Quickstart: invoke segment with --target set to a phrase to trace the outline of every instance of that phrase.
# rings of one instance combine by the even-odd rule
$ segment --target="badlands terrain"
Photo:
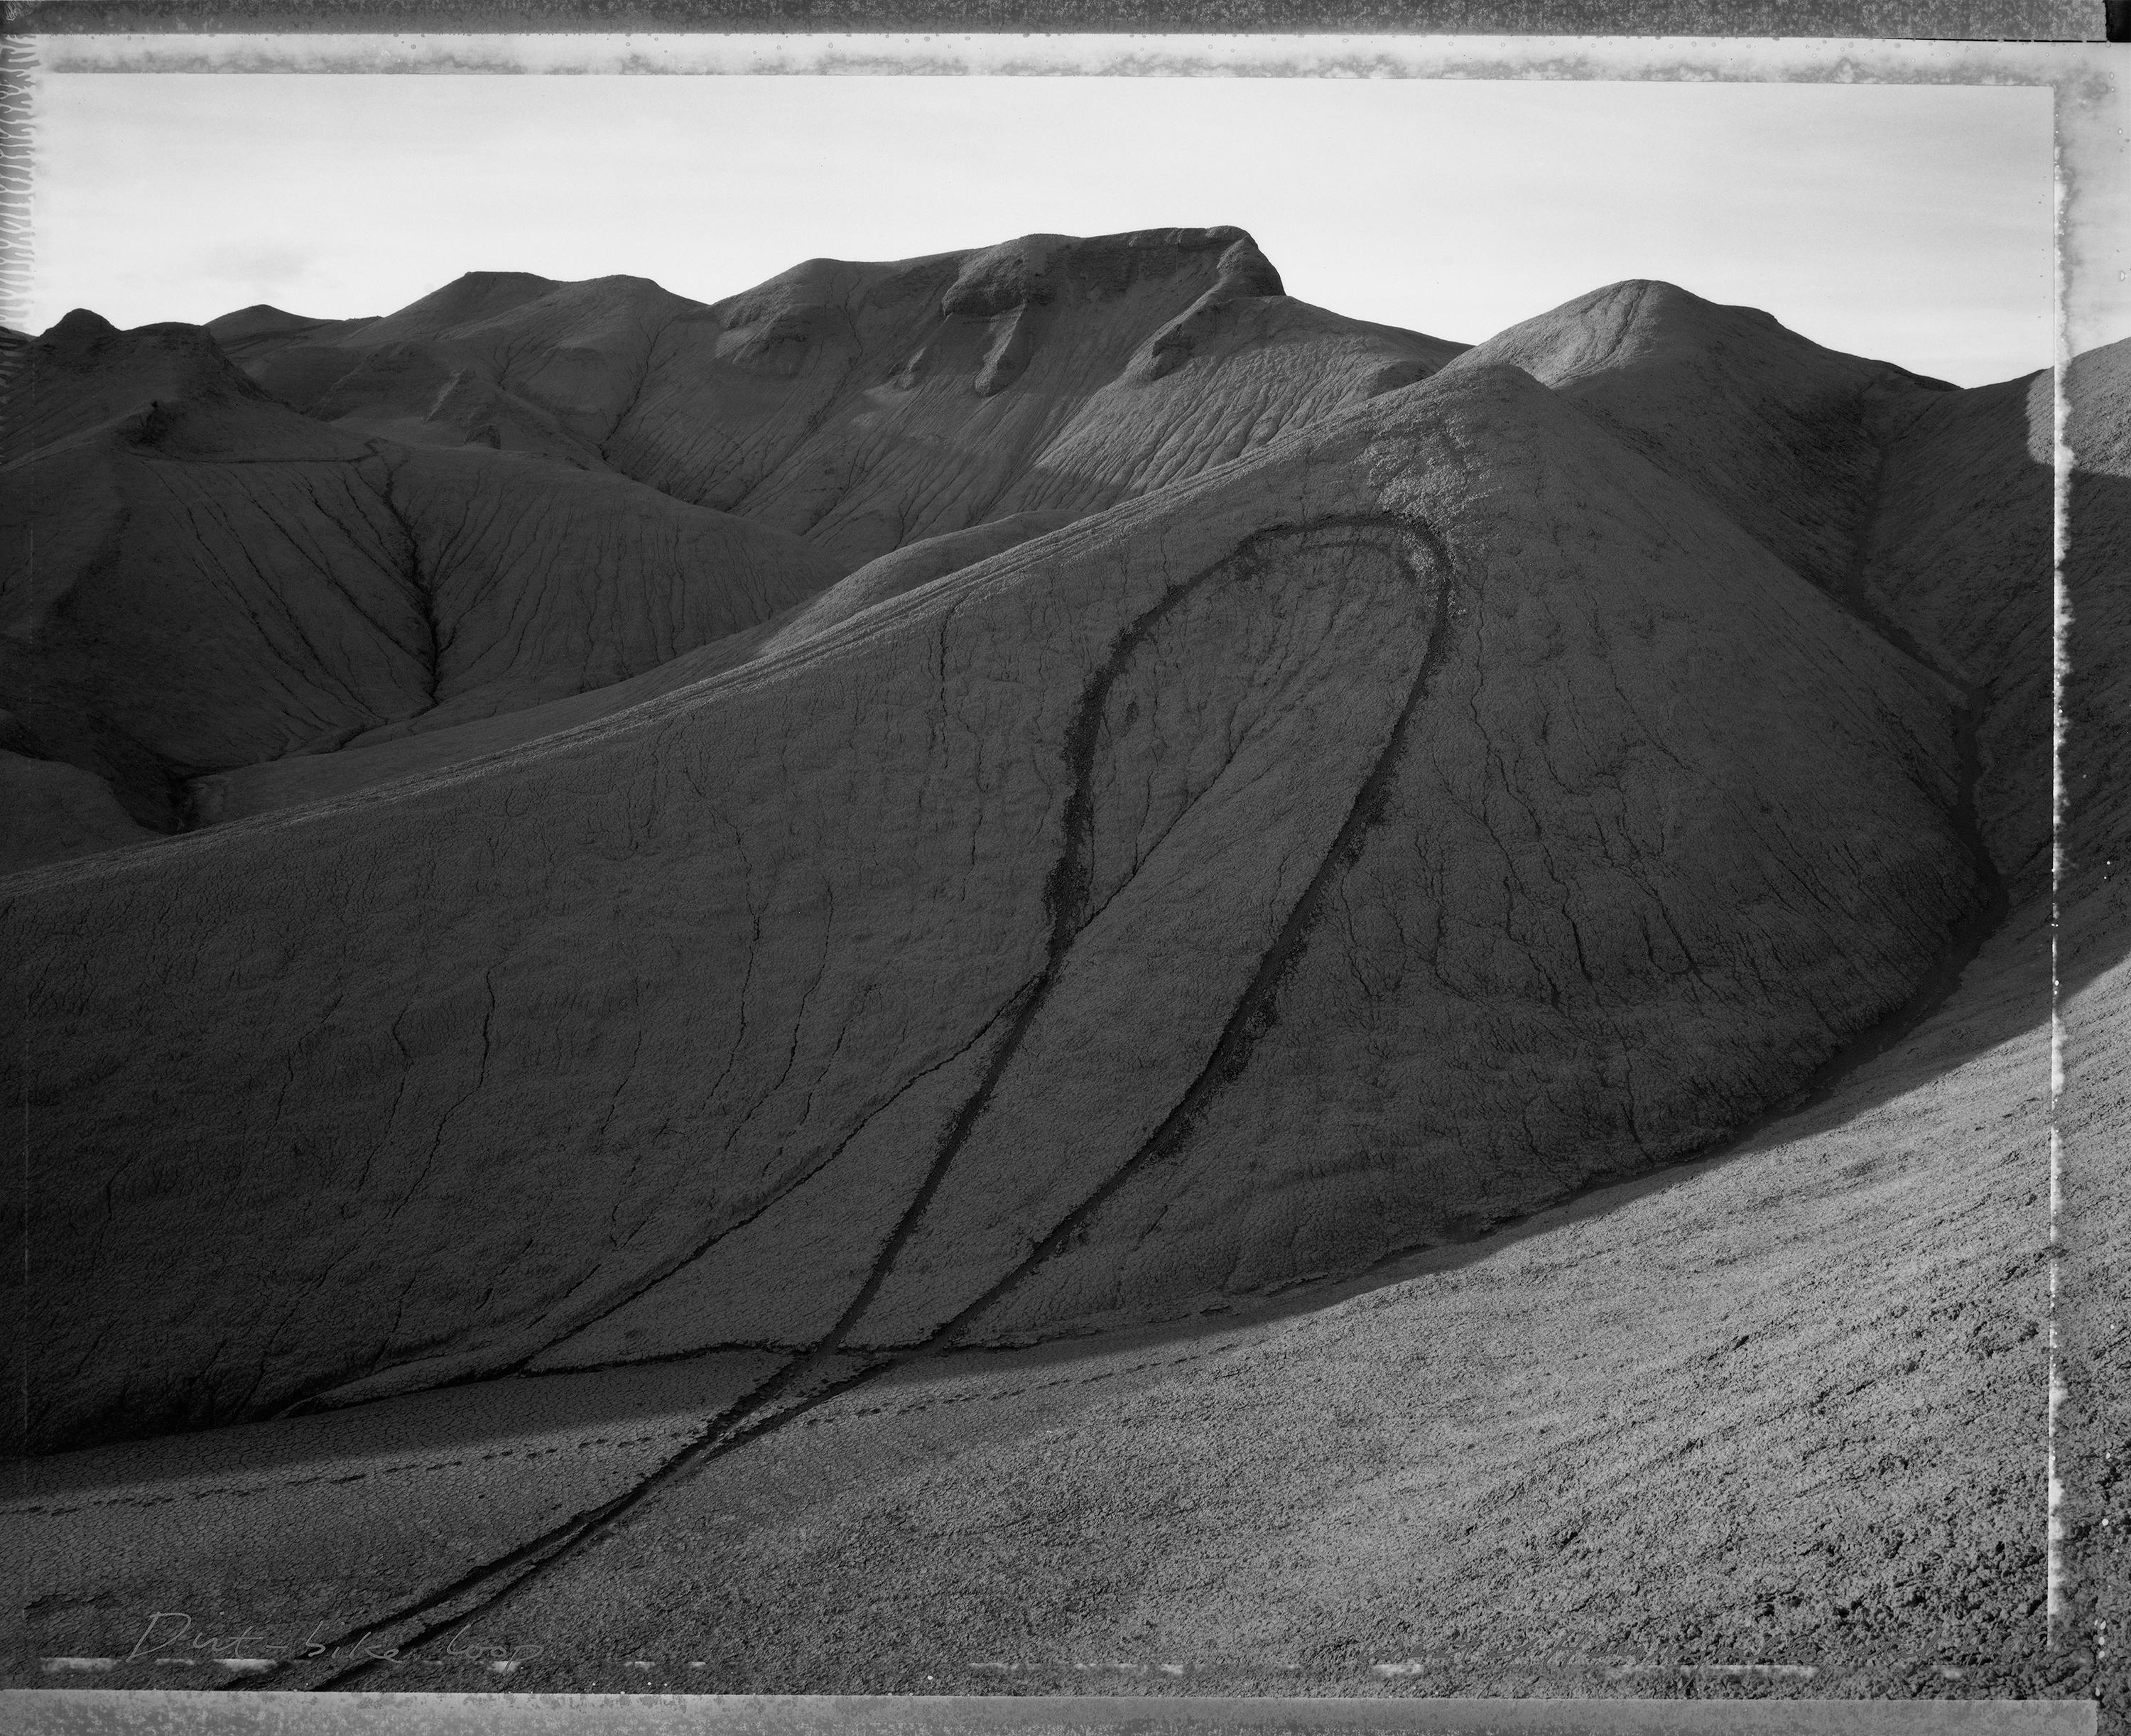
[[[1655,281],[1611,285],[1473,346],[1349,319],[1292,299],[1248,236],[1219,228],[1049,237],[882,265],[816,261],[708,306],[641,280],[473,274],[386,318],[312,320],[268,308],[121,332],[85,310],[12,347],[7,396],[0,898],[26,1225],[9,1423],[27,1457],[9,1518],[28,1564],[19,1679],[136,1685],[884,1691],[2096,1695],[2121,1711],[2123,1357],[2131,915],[2123,879],[2131,347],[2004,385],[1957,390]],[[2063,398],[2065,662],[2052,669],[2053,470]]]

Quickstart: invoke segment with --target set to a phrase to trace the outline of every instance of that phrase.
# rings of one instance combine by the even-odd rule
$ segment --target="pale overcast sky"
[[[64,74],[41,79],[37,111],[33,331],[84,305],[122,325],[205,318],[260,301],[320,318],[385,313],[471,269],[527,270],[562,279],[635,273],[704,301],[737,292],[805,258],[893,259],[984,245],[1021,234],[1235,224],[1252,232],[1295,295],[1348,314],[1470,342],[1611,280],[1659,277],[1715,300],[1755,304],[1814,340],[1967,385],[2026,374],[2052,361],[2052,93],[2038,88],[1200,79]]]

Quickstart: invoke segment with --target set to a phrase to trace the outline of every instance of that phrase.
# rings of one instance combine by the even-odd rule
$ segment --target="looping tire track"
[[[499,1606],[524,1585],[602,1532],[650,1494],[885,1372],[942,1354],[955,1334],[1069,1241],[1073,1231],[1143,1166],[1161,1160],[1185,1142],[1212,1096],[1247,1063],[1251,1047],[1271,1024],[1281,983],[1306,947],[1310,922],[1343,876],[1381,811],[1413,719],[1448,648],[1453,575],[1445,550],[1426,526],[1387,517],[1268,528],[1180,588],[1188,591],[1270,538],[1361,524],[1410,535],[1429,550],[1440,572],[1433,632],[1407,703],[1336,839],[1233,1014],[1204,1069],[1142,1149],[1071,1212],[1005,1278],[916,1346],[887,1354],[802,1394],[780,1411],[768,1408],[802,1377],[845,1351],[839,1335],[877,1290],[900,1241],[893,1238],[865,1290],[829,1336],[711,1419],[689,1445],[622,1494],[570,1519],[448,1586],[334,1643],[339,1647],[387,1632],[431,1611],[463,1604],[401,1642],[400,1650],[414,1649]],[[1986,695],[1979,686],[1945,676],[1966,701],[1956,721],[1962,769],[1955,822],[1969,846],[1980,882],[1978,907],[1954,927],[1943,954],[1906,1002],[1831,1057],[1789,1102],[1771,1107],[1683,1161],[1700,1161],[1748,1145],[1775,1119],[1807,1113],[1829,1098],[1851,1074],[1907,1035],[1943,1002],[2007,911],[2007,892],[1981,835],[1976,787],[1980,769],[1976,731]],[[1129,628],[1083,696],[1082,716],[1099,702],[1133,643]],[[1066,853],[1051,873],[1051,888],[1065,895],[1075,885],[1071,859],[1081,835],[1070,827]],[[309,1686],[338,1689],[370,1675],[377,1663],[366,1661]],[[1868,624],[1942,675],[1932,661],[1884,623],[1866,617]],[[1029,1006],[1006,1040],[1015,1045],[1035,1008]],[[1082,796],[1089,766],[1075,763],[1075,799]],[[267,1686],[271,1678],[228,1685],[235,1692]],[[1092,815],[1085,803],[1068,809],[1085,828]],[[1038,998],[1056,973],[1047,969],[1030,995]],[[1066,926],[1054,901],[1054,942]],[[942,1159],[950,1162],[959,1141],[943,1141]],[[1152,610],[1135,628],[1152,626]],[[1179,600],[1175,591],[1156,610]]]
[[[1143,1168],[1171,1155],[1190,1136],[1215,1093],[1241,1074],[1256,1043],[1273,1024],[1280,989],[1306,949],[1310,933],[1383,811],[1415,718],[1448,650],[1453,583],[1448,552],[1431,528],[1416,519],[1377,513],[1262,527],[1224,556],[1170,589],[1120,634],[1085,685],[1065,747],[1073,783],[1064,816],[1065,844],[1046,883],[1051,928],[1045,968],[1020,1000],[978,1086],[946,1128],[927,1172],[850,1302],[821,1339],[711,1418],[691,1442],[619,1495],[574,1516],[440,1589],[332,1642],[335,1649],[371,1640],[446,1609],[392,1649],[411,1652],[496,1606],[663,1488],[869,1379],[941,1352],[965,1326],[1066,1245],[1080,1224]],[[1054,986],[1088,916],[1094,827],[1093,773],[1103,718],[1111,688],[1136,650],[1170,613],[1219,575],[1253,576],[1264,554],[1282,544],[1339,530],[1376,531],[1419,543],[1428,553],[1437,585],[1428,640],[1402,706],[1332,843],[1226,1021],[1205,1064],[1152,1136],[998,1281],[919,1342],[805,1389],[840,1356],[869,1354],[845,1349],[848,1335],[872,1303],[975,1127]],[[381,1661],[371,1657],[305,1685],[316,1691],[343,1689],[371,1676]],[[230,1690],[295,1686],[279,1671]],[[1417,583],[1424,576],[1402,553],[1401,563]],[[797,1389],[795,1402],[772,1408]]]

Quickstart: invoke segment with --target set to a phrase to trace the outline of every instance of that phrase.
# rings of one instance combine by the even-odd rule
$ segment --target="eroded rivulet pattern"
[[[51,1437],[268,1411],[305,1397],[730,1344],[912,1343],[942,1329],[1041,1329],[1362,1261],[1697,1145],[1793,1088],[1844,1040],[1904,1001],[1985,888],[1959,823],[1958,695],[1600,426],[1516,371],[1479,370],[1382,396],[1218,469],[906,594],[799,648],[486,768],[218,829],[12,883],[10,924],[26,940],[41,1127],[76,1160],[40,1181]],[[91,1287],[122,1307],[69,1306]]]

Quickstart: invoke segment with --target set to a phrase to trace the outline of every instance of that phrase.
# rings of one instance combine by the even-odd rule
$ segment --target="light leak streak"
[[[2065,799],[2062,760],[2066,729],[2064,701],[2071,611],[2063,573],[2068,542],[2072,454],[2068,444],[2067,372],[2071,360],[2063,258],[2066,243],[2068,192],[2064,155],[2064,98],[2056,98],[2057,136],[2052,154],[2057,246],[2053,254],[2053,293],[2057,317],[2057,359],[2052,372],[2052,567],[2051,960],[2051,1010],[2047,1122],[2049,1163],[2047,1303],[2046,1528],[2045,1648],[2055,1649],[2065,1604],[2063,1491],[2057,1461],[2057,1421],[2066,1392],[2060,1366],[2057,1318],[2062,1192],[2062,1151],[2058,1119],[2064,1082],[2062,995],[2059,973]]]

